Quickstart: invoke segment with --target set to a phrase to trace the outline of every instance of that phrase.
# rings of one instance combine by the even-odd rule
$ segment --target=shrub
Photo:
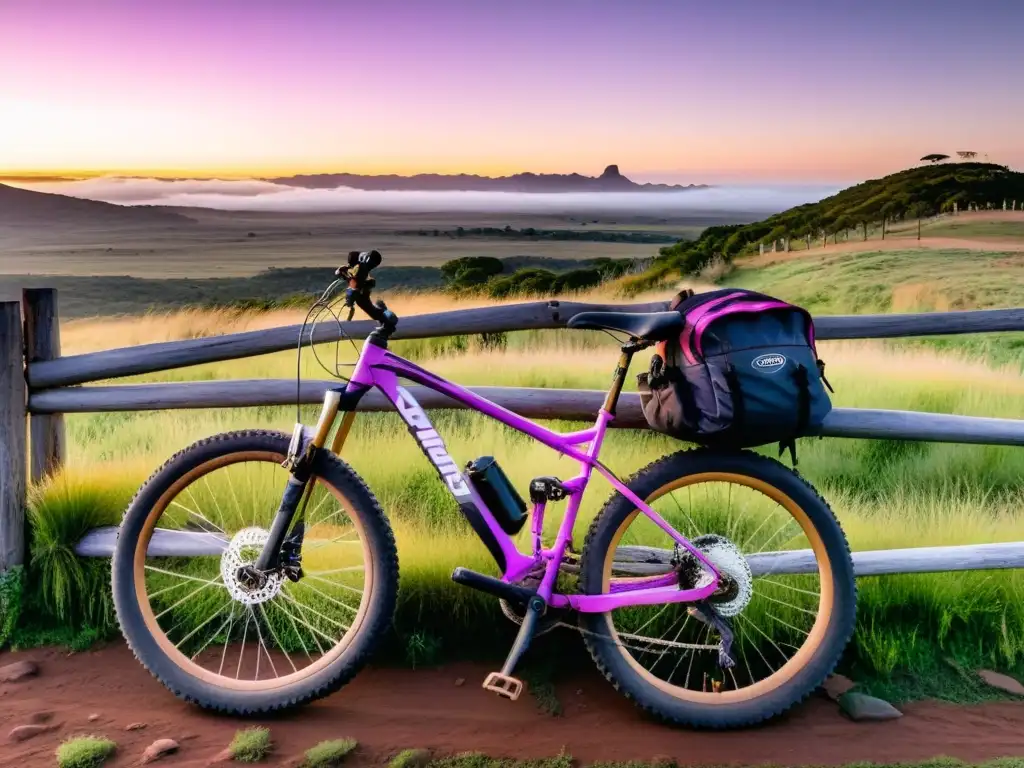
[[[269,729],[261,727],[254,727],[237,731],[229,747],[229,752],[233,760],[246,763],[258,762],[264,759],[269,753],[272,746]]]
[[[116,743],[106,738],[94,736],[85,736],[70,739],[62,743],[56,750],[56,761],[59,768],[97,768],[116,752]]]
[[[358,745],[355,739],[338,739],[336,740],[326,740],[307,750],[305,754],[305,768],[332,768],[341,764],[344,760]]]

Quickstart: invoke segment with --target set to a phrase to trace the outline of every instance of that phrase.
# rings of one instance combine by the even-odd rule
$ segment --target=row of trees
[[[509,274],[504,271],[505,265],[502,260],[491,257],[464,257],[444,263],[440,269],[447,289],[461,294],[470,293],[482,294],[492,298],[504,298],[517,295],[530,296],[550,296],[592,288],[623,275],[634,266],[633,260],[601,258],[588,261],[583,268],[560,272],[539,268],[523,268]]]

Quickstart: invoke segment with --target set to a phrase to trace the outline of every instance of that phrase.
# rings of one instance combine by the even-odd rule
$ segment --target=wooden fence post
[[[26,386],[24,372],[24,353],[20,302],[0,302],[0,573],[23,564],[25,556],[26,454]]]
[[[23,293],[24,332],[26,359],[29,363],[53,359],[60,356],[60,342],[57,291],[51,288],[25,289]],[[66,449],[66,432],[63,414],[31,415],[29,421],[31,465],[30,479],[34,484],[63,467]]]

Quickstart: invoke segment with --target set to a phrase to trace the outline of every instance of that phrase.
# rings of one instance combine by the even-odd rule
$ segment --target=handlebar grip
[[[360,266],[362,271],[367,273],[371,271],[381,264],[382,260],[382,256],[380,252],[374,249],[374,250],[360,252],[358,251],[351,251],[348,255],[348,266],[353,267]]]

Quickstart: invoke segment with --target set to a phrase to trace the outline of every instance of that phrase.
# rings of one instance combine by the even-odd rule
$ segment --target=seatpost
[[[612,383],[601,409],[615,416],[618,400],[630,366],[632,357],[636,352],[651,346],[651,342],[633,338],[621,348],[621,354],[614,373]]]
[[[625,346],[622,349],[618,363],[614,373],[611,386],[607,394],[603,404],[602,409],[612,415],[615,415],[617,404],[630,364],[633,353],[633,350]]]

